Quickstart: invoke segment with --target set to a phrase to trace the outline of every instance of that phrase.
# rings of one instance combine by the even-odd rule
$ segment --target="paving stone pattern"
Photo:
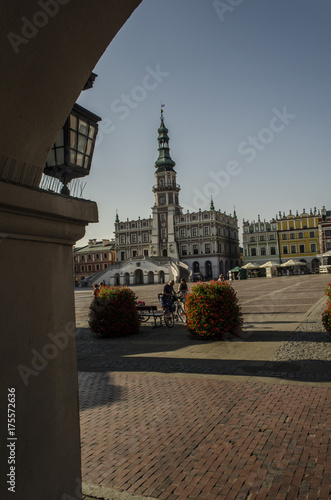
[[[302,276],[271,280],[255,279],[234,283],[244,314],[245,326],[243,338],[217,342],[202,342],[189,340],[182,324],[171,329],[144,327],[141,334],[130,338],[106,340],[94,339],[87,330],[87,309],[91,298],[80,291],[76,309],[78,329],[77,341],[79,374],[83,488],[86,499],[125,500],[157,499],[172,500],[200,499],[253,500],[329,500],[331,496],[331,339],[322,329],[320,318],[325,303],[324,290],[330,280],[328,276]],[[138,297],[152,303],[158,291],[158,285],[135,288]]]
[[[80,384],[83,478],[86,483],[95,482],[104,487],[139,495],[163,499],[260,499],[329,499],[331,478],[330,433],[331,411],[331,392],[327,387],[273,385],[257,383],[244,383],[176,376],[170,377],[147,374],[109,373],[86,374],[79,373]]]

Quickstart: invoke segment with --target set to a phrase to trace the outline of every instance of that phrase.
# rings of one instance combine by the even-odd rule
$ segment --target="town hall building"
[[[104,280],[112,284],[131,285],[136,284],[163,283],[173,279],[177,282],[184,276],[188,281],[198,277],[208,280],[218,278],[219,274],[226,275],[229,270],[238,265],[240,261],[238,223],[236,214],[230,215],[215,210],[213,200],[211,200],[210,210],[184,213],[179,201],[180,187],[177,183],[177,174],[174,168],[175,164],[170,155],[168,130],[165,126],[163,112],[161,108],[161,122],[158,132],[158,158],[155,164],[154,205],[150,217],[133,220],[121,221],[117,213],[115,221],[115,263],[104,272],[102,276],[98,275],[96,281]]]

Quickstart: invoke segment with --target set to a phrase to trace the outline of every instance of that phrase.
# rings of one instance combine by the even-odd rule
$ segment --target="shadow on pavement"
[[[244,339],[235,338],[230,340],[210,342],[188,339],[184,325],[177,325],[172,329],[162,328],[154,329],[146,327],[139,335],[116,339],[95,339],[87,329],[78,329],[77,341],[78,367],[80,372],[148,372],[180,374],[231,375],[251,377],[274,377],[288,380],[311,381],[331,381],[331,364],[327,361],[317,361],[306,359],[282,361],[259,360],[259,351],[252,357],[252,343],[257,342],[257,347],[270,342],[297,341],[291,337],[292,332],[258,331],[246,332],[249,336]],[[121,398],[126,396],[120,391],[110,389],[109,397]],[[244,345],[247,341],[250,347],[250,356],[245,357]],[[327,333],[321,342],[330,343]],[[235,358],[240,352],[240,359]]]

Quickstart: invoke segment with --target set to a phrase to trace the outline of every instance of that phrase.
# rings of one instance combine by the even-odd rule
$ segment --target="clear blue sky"
[[[235,205],[240,227],[243,219],[272,218],[279,212],[325,207],[330,210],[331,68],[330,50],[331,46],[331,3],[324,0],[170,0],[144,0],[114,39],[94,70],[98,75],[93,89],[83,92],[77,101],[103,118],[90,176],[85,178],[86,186],[82,197],[98,202],[100,223],[89,226],[85,237],[77,245],[85,244],[89,238],[108,238],[113,236],[116,209],[121,220],[149,217],[153,203],[154,163],[157,158],[157,130],[159,123],[161,100],[165,105],[165,124],[169,130],[171,155],[176,164],[177,182],[181,185],[180,202],[185,211],[209,208],[211,194],[216,208],[232,214]]]

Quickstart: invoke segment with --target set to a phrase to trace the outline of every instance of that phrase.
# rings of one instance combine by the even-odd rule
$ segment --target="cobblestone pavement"
[[[93,339],[86,328],[86,300],[83,293],[77,303],[79,382],[80,389],[83,492],[95,498],[114,499],[236,499],[240,500],[267,499],[329,500],[331,480],[330,434],[331,420],[330,363],[331,343],[327,334],[321,331],[320,314],[325,304],[323,293],[328,281],[326,275],[266,280],[251,280],[233,283],[243,308],[245,324],[244,338],[208,343],[189,340],[182,325],[170,329],[145,327],[140,335],[124,339],[109,340]],[[155,287],[139,287],[139,296],[150,303],[155,295]]]

